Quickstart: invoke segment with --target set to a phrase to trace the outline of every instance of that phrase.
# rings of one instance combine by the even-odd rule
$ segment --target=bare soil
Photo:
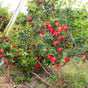
[[[8,71],[6,71],[4,75],[3,73],[0,77],[0,88],[48,88],[45,84],[38,81],[36,77],[32,77],[30,82],[24,82],[27,86],[23,85],[25,84],[19,83],[18,84],[12,80],[15,79],[9,75],[8,76]],[[43,75],[39,75],[47,81],[48,80],[48,76],[47,78],[45,74],[41,74]],[[27,87],[28,85],[30,87]]]

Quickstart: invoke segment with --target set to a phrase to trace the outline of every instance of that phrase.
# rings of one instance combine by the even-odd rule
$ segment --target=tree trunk
[[[59,64],[58,75],[59,77],[58,84],[59,82],[58,86],[59,84],[59,88],[63,88],[62,82],[61,71],[61,60]]]

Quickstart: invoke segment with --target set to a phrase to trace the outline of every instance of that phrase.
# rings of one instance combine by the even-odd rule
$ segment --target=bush
[[[61,7],[58,7],[58,1],[53,1],[55,0],[49,1],[39,1],[33,0],[29,3],[28,8],[28,15],[26,16],[23,14],[20,15],[17,20],[15,25],[13,27],[14,31],[10,31],[10,33],[8,37],[4,36],[4,33],[1,37],[1,49],[3,49],[6,51],[5,52],[1,50],[1,56],[0,56],[2,59],[4,54],[5,61],[6,67],[7,69],[10,64],[15,67],[13,68],[17,68],[21,71],[26,72],[25,74],[32,74],[38,77],[39,79],[39,76],[35,73],[39,73],[44,70],[48,75],[52,76],[52,74],[54,75],[55,83],[61,88],[62,88],[61,69],[62,65],[63,66],[76,56],[78,58],[77,61],[86,61],[88,52],[87,47],[88,49],[87,42],[87,35],[85,31],[83,31],[83,28],[85,28],[87,32],[87,15],[88,15],[86,10],[82,11],[84,10],[79,11],[78,9],[74,10],[73,10],[70,8],[61,9]],[[50,85],[47,81],[47,84],[45,81],[40,78],[40,79],[48,85]],[[58,79],[59,77],[59,84],[55,82],[58,80]],[[58,68],[56,72],[55,73],[55,68]],[[22,20],[18,21],[21,17]],[[48,70],[51,69],[50,71]]]
[[[8,13],[8,9],[6,7],[4,8],[1,7],[1,4],[0,7],[1,8],[0,11],[0,31],[3,32],[9,21],[10,17],[10,15]]]

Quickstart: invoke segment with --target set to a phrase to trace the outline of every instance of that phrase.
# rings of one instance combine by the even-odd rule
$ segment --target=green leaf
[[[55,76],[53,75],[48,76],[51,78],[52,78]]]

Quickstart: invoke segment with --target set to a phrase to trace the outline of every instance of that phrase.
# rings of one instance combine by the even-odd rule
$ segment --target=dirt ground
[[[14,78],[8,75],[8,72],[5,72],[6,73],[0,76],[0,88],[48,88],[48,87],[46,87],[46,85],[44,83],[39,83],[36,77],[33,77],[30,82],[25,82],[25,84],[22,84],[22,83],[17,84],[16,82],[13,81]],[[44,75],[43,75],[43,78],[46,78],[46,80],[48,80],[48,78],[44,77]],[[26,84],[26,85],[25,85]]]

